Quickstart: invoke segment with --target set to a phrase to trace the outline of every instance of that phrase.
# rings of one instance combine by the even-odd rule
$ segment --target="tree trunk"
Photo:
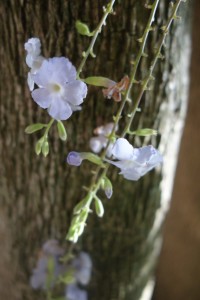
[[[84,197],[83,185],[87,185],[91,177],[91,165],[86,163],[79,168],[71,168],[65,164],[65,157],[70,150],[89,151],[88,142],[95,127],[112,121],[112,117],[116,112],[118,104],[103,98],[100,90],[96,88],[89,88],[89,94],[80,113],[75,113],[66,123],[68,141],[64,144],[57,139],[54,129],[50,132],[51,151],[47,158],[35,156],[34,145],[40,134],[29,136],[24,133],[25,127],[31,123],[48,121],[47,113],[39,108],[32,100],[26,81],[28,71],[25,62],[24,41],[33,36],[41,38],[44,57],[67,56],[77,67],[81,59],[81,54],[89,45],[89,38],[83,37],[76,33],[74,21],[79,20],[87,23],[91,29],[96,27],[102,15],[102,7],[106,1],[75,1],[47,0],[43,1],[9,0],[1,1],[0,8],[2,17],[1,50],[1,103],[0,107],[1,117],[0,121],[1,131],[1,207],[0,242],[3,254],[0,261],[2,282],[0,293],[3,299],[40,299],[38,293],[32,291],[29,285],[29,278],[37,258],[37,253],[43,242],[50,238],[55,238],[63,242],[71,220],[73,206]],[[180,9],[183,21],[175,23],[167,38],[164,51],[165,59],[159,62],[154,73],[156,79],[151,85],[151,90],[146,93],[141,102],[142,113],[137,115],[134,126],[155,128],[160,132],[156,138],[135,138],[134,145],[139,147],[145,142],[160,148],[165,160],[161,172],[151,172],[137,182],[129,182],[117,175],[117,171],[113,167],[108,175],[114,183],[114,196],[108,201],[104,200],[105,212],[103,219],[98,219],[93,213],[89,218],[85,233],[76,247],[80,250],[85,250],[91,255],[93,263],[93,276],[88,289],[89,299],[101,300],[122,299],[139,299],[150,281],[160,247],[160,229],[170,198],[179,144],[186,108],[188,81],[188,66],[190,50],[189,12],[188,5],[182,4]],[[124,75],[130,73],[131,66],[130,62],[135,56],[139,48],[138,38],[142,36],[150,11],[143,6],[147,1],[125,0],[116,2],[114,15],[109,16],[106,26],[98,39],[94,49],[97,57],[88,59],[82,76],[100,75],[119,81]],[[144,78],[154,52],[154,48],[160,37],[160,31],[156,30],[151,33],[147,48],[149,58],[143,58],[138,75],[139,80]],[[156,27],[163,24],[169,13],[168,1],[160,1],[155,23]],[[133,97],[138,90],[133,90]],[[123,119],[119,126],[123,126]]]

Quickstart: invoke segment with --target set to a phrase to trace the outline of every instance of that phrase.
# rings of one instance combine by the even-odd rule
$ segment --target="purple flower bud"
[[[69,153],[67,157],[67,162],[69,165],[80,166],[82,162],[83,158],[84,159],[81,154],[82,153],[80,153],[73,151]]]

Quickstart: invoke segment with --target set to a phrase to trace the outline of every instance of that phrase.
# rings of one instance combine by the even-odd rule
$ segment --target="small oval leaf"
[[[38,123],[34,124],[32,124],[26,127],[25,129],[25,133],[30,134],[34,133],[34,132],[38,131],[47,126],[46,124]]]
[[[90,85],[98,86],[103,87],[107,87],[107,88],[115,84],[116,84],[116,82],[104,77],[98,76],[90,76],[92,77],[88,77],[84,79],[81,79],[81,80]]]
[[[92,32],[90,32],[89,27],[84,23],[78,20],[77,20],[75,25],[76,29],[77,30],[79,34],[87,36],[89,36],[89,37],[94,35],[94,33]]]
[[[128,133],[131,134],[139,136],[146,136],[157,135],[157,131],[153,129],[147,128],[143,128],[145,129],[139,129],[135,131],[131,132]]]

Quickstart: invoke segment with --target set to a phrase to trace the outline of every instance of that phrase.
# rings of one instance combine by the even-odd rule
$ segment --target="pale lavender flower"
[[[42,64],[42,63],[45,59],[44,57],[40,55],[41,51],[41,43],[39,39],[37,38],[30,38],[24,45],[25,49],[27,52],[26,60],[26,64],[30,67],[30,72],[28,72],[28,77],[27,82],[30,90],[31,92],[34,88],[34,84],[35,84],[33,77],[34,73],[35,75],[41,66]]]
[[[66,300],[87,300],[88,298],[87,291],[84,290],[79,288],[77,284],[70,284],[66,286],[65,295]]]
[[[92,262],[90,256],[86,253],[84,252],[80,252],[78,256],[74,259],[72,264],[75,269],[75,277],[78,283],[79,283],[83,285],[87,285],[89,282],[91,278]]]
[[[27,50],[26,62],[29,67],[32,68],[34,63],[35,58],[36,58],[40,55],[41,51],[41,43],[39,39],[37,38],[30,38],[24,45],[26,52]]]
[[[42,250],[39,259],[38,259],[36,268],[33,271],[33,273],[30,279],[30,285],[31,285],[33,289],[44,289],[48,288],[46,286],[48,274],[48,264],[50,259],[52,259],[54,264],[53,277],[51,283],[50,283],[52,287],[54,286],[55,282],[59,275],[63,274],[65,270],[65,267],[59,262],[59,258],[64,254],[64,249],[59,246],[58,241],[54,240],[49,240],[43,245]]]
[[[115,143],[112,150],[112,154],[118,161],[105,160],[110,163],[121,169],[120,175],[121,173],[124,178],[135,181],[139,179],[142,175],[143,176],[152,169],[161,163],[162,163],[163,159],[160,153],[154,147],[150,145],[139,148],[133,148],[131,144],[127,140],[123,138],[119,138]]]
[[[83,102],[83,98],[85,98],[87,93],[87,87],[85,83],[79,80],[76,80],[76,69],[68,59],[64,57],[56,57],[44,60],[41,66],[35,75],[33,75],[33,80],[39,87],[32,92],[32,96],[35,102],[41,107],[45,109],[47,108],[49,113],[54,119],[59,120],[66,120],[71,116],[73,111],[81,109],[79,105]]]
[[[111,133],[113,129],[114,125],[114,123],[109,123],[107,124],[99,127],[94,130],[94,132],[97,136],[96,137],[92,137],[89,142],[91,150],[95,153],[99,153],[103,148],[106,148],[108,141],[108,137]],[[108,157],[110,157],[112,154],[113,143],[110,143],[109,147],[107,148],[106,155]],[[116,128],[115,132],[117,130],[117,126]]]

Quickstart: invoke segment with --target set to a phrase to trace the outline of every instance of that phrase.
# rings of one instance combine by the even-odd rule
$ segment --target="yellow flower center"
[[[61,86],[58,84],[52,84],[52,90],[55,92],[60,92],[61,90]]]

